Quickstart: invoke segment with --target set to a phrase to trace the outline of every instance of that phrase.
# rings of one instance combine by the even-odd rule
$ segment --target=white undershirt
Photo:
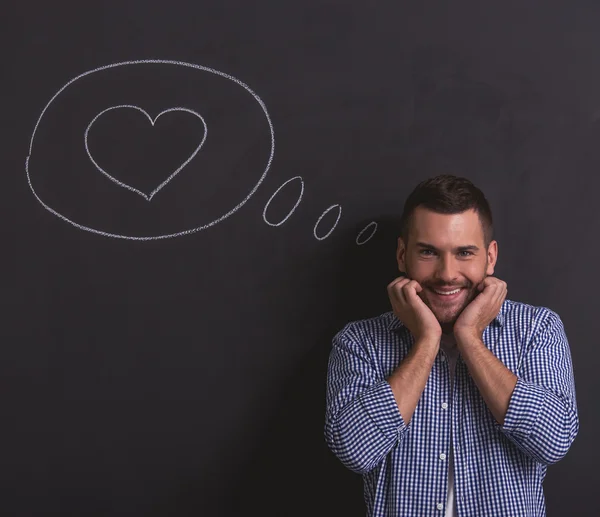
[[[449,458],[448,496],[445,517],[457,517],[454,487],[454,454],[452,442],[452,426],[451,429],[450,447]],[[441,341],[441,347],[448,357],[451,383],[449,407],[451,407],[451,402],[456,364],[458,355],[458,350],[455,341],[444,336]]]

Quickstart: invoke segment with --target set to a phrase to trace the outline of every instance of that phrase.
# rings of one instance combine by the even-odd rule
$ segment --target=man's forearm
[[[517,376],[508,369],[485,345],[479,338],[462,338],[457,336],[457,341],[460,353],[468,368],[470,374],[478,388],[486,404],[499,424],[503,424],[510,400],[517,381]]]
[[[396,369],[389,377],[387,381],[390,385],[398,406],[401,415],[406,425],[409,423],[415,410],[426,384],[439,349],[439,338],[425,338],[415,342],[409,352]]]

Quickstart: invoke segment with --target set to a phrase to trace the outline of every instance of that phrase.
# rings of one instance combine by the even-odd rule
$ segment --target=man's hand
[[[453,329],[455,338],[458,340],[462,338],[471,338],[482,339],[483,332],[488,325],[498,314],[507,294],[507,283],[492,276],[487,276],[478,286],[479,293],[464,309],[455,323]]]
[[[436,340],[440,338],[442,333],[441,327],[436,317],[431,310],[418,295],[423,289],[419,283],[406,277],[398,277],[388,285],[387,289],[389,298],[395,315],[411,332],[417,341],[421,338],[429,338]]]

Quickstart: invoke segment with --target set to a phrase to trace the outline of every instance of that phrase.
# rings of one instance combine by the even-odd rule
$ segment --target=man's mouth
[[[433,288],[429,289],[433,294],[433,299],[446,302],[457,300],[461,295],[465,288],[458,288],[451,290],[440,290]]]

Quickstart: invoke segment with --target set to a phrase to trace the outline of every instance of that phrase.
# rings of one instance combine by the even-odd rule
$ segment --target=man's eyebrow
[[[456,248],[455,247],[455,251],[479,251],[479,247],[474,245],[468,245],[464,246],[460,246]],[[438,249],[434,246],[428,243],[422,242],[418,242],[415,244],[419,247],[433,250],[438,251]]]

